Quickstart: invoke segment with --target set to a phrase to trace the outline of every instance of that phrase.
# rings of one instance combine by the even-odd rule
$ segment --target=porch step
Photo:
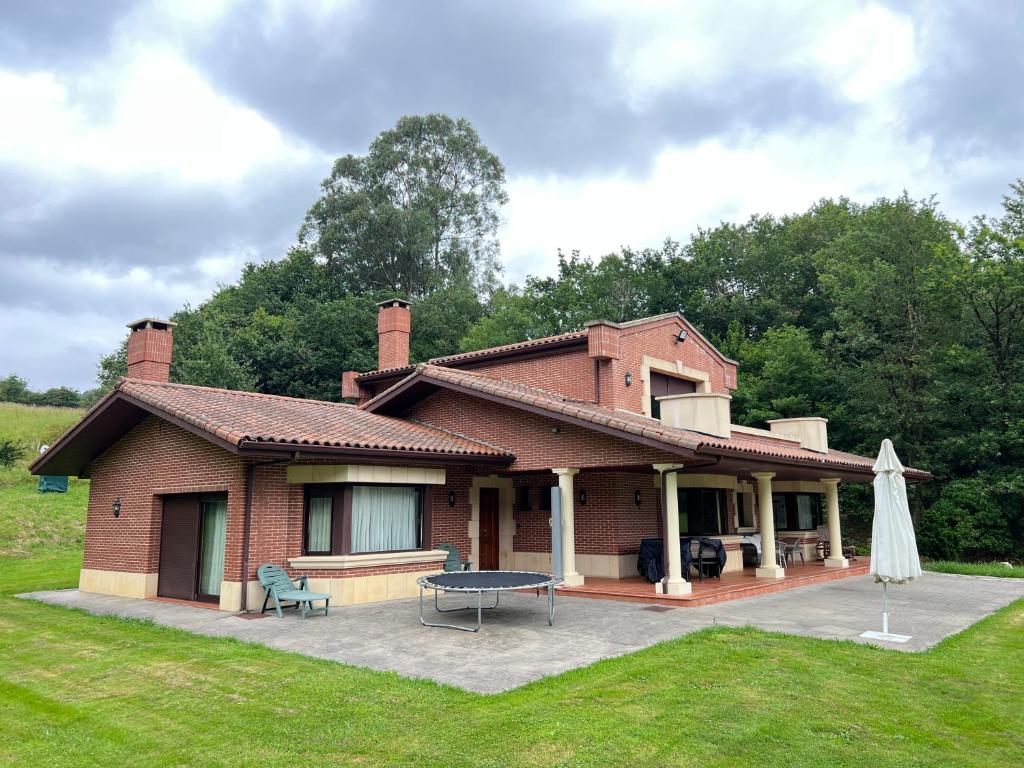
[[[654,586],[639,577],[619,580],[598,578],[588,578],[586,583],[579,587],[563,587],[558,590],[559,596],[606,599],[628,602],[668,605],[675,607],[696,607],[710,605],[722,602],[778,592],[799,587],[867,574],[870,567],[869,559],[861,558],[852,562],[848,569],[825,569],[820,563],[788,569],[784,579],[756,579],[750,571],[726,573],[721,580],[713,579],[693,583],[693,592],[686,595],[665,595],[654,592]]]

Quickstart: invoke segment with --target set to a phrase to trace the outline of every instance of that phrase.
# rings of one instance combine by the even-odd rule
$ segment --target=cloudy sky
[[[790,2],[771,10],[752,2],[497,2],[467,1],[309,2],[0,0],[0,376],[16,371],[38,389],[59,385],[92,387],[97,358],[118,344],[127,321],[146,315],[166,316],[186,302],[199,303],[220,283],[235,280],[242,262],[283,256],[334,157],[363,151],[374,136],[405,114],[439,111],[469,118],[507,167],[510,199],[501,233],[507,279],[550,271],[557,248],[599,255],[623,245],[646,246],[757,212],[793,213],[824,196],[845,194],[861,202],[907,189],[915,198],[936,194],[946,213],[957,218],[996,212],[1009,180],[1024,174],[1024,7],[1016,0],[979,3]]]

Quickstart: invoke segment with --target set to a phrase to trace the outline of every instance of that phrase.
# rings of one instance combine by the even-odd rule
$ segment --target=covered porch
[[[695,579],[690,583],[691,591],[684,594],[667,594],[655,592],[648,581],[639,576],[616,579],[590,576],[581,586],[561,588],[559,595],[584,598],[592,598],[659,605],[669,608],[706,606],[723,602],[773,593],[868,573],[871,558],[865,556],[852,559],[846,569],[828,568],[822,561],[808,561],[804,564],[787,567],[782,578],[765,579],[757,577],[755,567],[746,567],[741,570],[724,572],[720,578]]]
[[[723,461],[714,465],[682,463],[580,468],[562,467],[517,475],[511,479],[508,539],[510,551],[500,567],[521,570],[555,571],[560,560],[564,595],[683,605],[701,605],[783,590],[867,572],[868,558],[846,558],[839,509],[839,485],[843,480],[865,481],[784,466],[771,473],[764,466],[733,467]],[[681,548],[709,540],[721,550],[721,568],[701,580]],[[652,539],[660,541],[662,578],[642,577],[637,567],[641,542]],[[682,541],[680,547],[664,547],[665,541]],[[560,557],[551,558],[552,543]],[[790,547],[785,554],[777,541]]]

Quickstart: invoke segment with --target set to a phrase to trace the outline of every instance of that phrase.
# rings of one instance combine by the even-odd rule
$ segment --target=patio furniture
[[[683,570],[683,574],[687,581],[691,581],[690,572],[692,568],[696,570],[699,581],[703,581],[704,574],[701,565],[702,542],[696,538],[689,538],[685,546],[689,556],[689,562]]]
[[[831,539],[828,527],[820,524],[817,529],[819,540],[816,546],[816,555],[818,559],[823,560],[830,556],[831,543]],[[843,556],[849,560],[857,559],[856,548],[848,539],[842,546]]]
[[[425,576],[418,578],[420,605],[420,621],[423,626],[455,629],[463,631],[478,632],[482,625],[482,611],[498,608],[500,592],[512,590],[548,589],[548,614],[549,626],[553,625],[554,607],[554,587],[563,581],[549,574],[518,571],[453,571]],[[475,627],[470,627],[452,624],[429,622],[424,618],[423,592],[425,588],[434,590],[436,612],[443,613],[464,610],[471,610],[472,606],[441,609],[438,602],[438,592],[460,592],[477,594],[477,623]],[[494,605],[482,606],[482,596],[484,592],[494,592]]]
[[[796,557],[799,555],[802,565],[805,565],[804,551],[801,537],[787,537],[777,541],[777,550],[782,553],[782,564],[784,568],[787,559],[791,560],[794,568],[796,564]]]
[[[699,540],[698,561],[697,568],[702,578],[706,576],[721,579],[727,557],[723,542],[718,539],[702,537]]]
[[[282,608],[295,606],[303,618],[320,613],[327,615],[331,594],[308,591],[308,577],[304,575],[296,580],[291,579],[284,570],[274,564],[265,564],[258,567],[257,575],[261,585],[267,590],[261,614],[266,612],[268,603],[273,598],[277,617],[283,618]],[[313,602],[324,601],[324,607],[314,608]],[[283,605],[290,600],[294,605]]]
[[[455,545],[448,543],[442,543],[437,546],[437,549],[446,551],[448,553],[444,566],[444,572],[463,571],[469,571],[471,567],[471,561],[467,560],[462,560],[458,549]]]

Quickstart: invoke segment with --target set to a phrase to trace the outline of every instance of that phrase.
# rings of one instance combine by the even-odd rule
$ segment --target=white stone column
[[[563,580],[566,586],[579,586],[584,584],[584,577],[576,571],[575,558],[574,505],[573,477],[580,471],[575,468],[557,468],[552,470],[558,477],[561,502],[562,542],[562,558]]]
[[[838,478],[829,478],[821,480],[825,487],[825,491],[827,515],[827,522],[830,538],[829,545],[830,555],[825,559],[824,566],[834,568],[849,568],[849,562],[843,555],[840,525],[840,517],[838,497],[838,485],[840,481]]]
[[[757,480],[758,494],[758,502],[762,551],[761,566],[756,569],[755,576],[765,578],[784,578],[786,569],[778,565],[776,556],[774,514],[771,483],[774,473],[762,472],[751,474]]]
[[[679,541],[678,478],[673,470],[681,468],[682,464],[654,464],[653,468],[660,473],[663,480],[663,497],[665,501],[665,536],[667,555],[665,593],[672,595],[690,594],[692,590],[691,584],[683,578],[681,570],[681,555]]]

